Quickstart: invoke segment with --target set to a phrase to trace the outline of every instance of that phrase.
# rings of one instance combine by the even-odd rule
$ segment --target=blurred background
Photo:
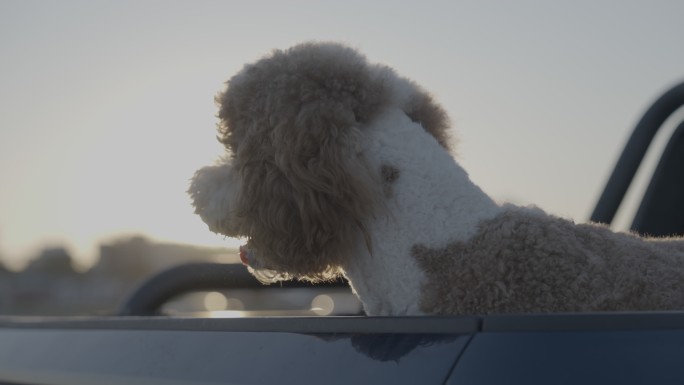
[[[684,1],[75,1],[0,0],[0,314],[93,314],[111,312],[133,287],[150,274],[185,261],[236,262],[235,249],[241,242],[211,234],[194,214],[185,191],[195,170],[212,162],[223,153],[215,138],[215,95],[232,74],[274,48],[286,48],[304,40],[341,40],[363,51],[373,61],[391,65],[423,86],[450,112],[457,158],[474,181],[497,200],[538,206],[551,213],[585,222],[634,124],[652,101],[669,87],[684,79]],[[638,176],[649,173],[653,160],[639,173],[614,226],[624,230],[635,209],[629,203],[641,198],[643,184]],[[206,308],[229,309],[242,304],[208,293],[193,300]],[[658,135],[654,148],[670,135]]]

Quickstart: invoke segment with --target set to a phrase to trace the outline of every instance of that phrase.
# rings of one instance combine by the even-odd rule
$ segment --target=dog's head
[[[386,107],[399,107],[414,121],[418,122],[447,149],[447,115],[428,94],[414,83],[398,76],[389,67],[370,64],[356,51],[343,45],[331,43],[305,43],[283,51],[279,50],[248,66],[227,82],[227,89],[216,98],[219,108],[219,139],[227,148],[230,156],[216,165],[201,169],[195,174],[189,191],[196,210],[212,231],[226,235],[247,238],[248,264],[265,281],[296,277],[311,280],[331,279],[339,272],[338,268],[351,256],[360,240],[371,246],[363,223],[373,214],[382,195],[382,179],[387,170],[374,170],[367,167],[360,143],[365,125]]]

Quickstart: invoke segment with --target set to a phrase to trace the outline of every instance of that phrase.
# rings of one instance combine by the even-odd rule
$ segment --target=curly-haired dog
[[[241,255],[255,275],[264,282],[292,278],[324,281],[339,275],[346,276],[370,315],[460,314],[622,310],[684,309],[684,242],[677,240],[647,240],[594,225],[577,225],[534,209],[497,204],[476,186],[449,153],[447,114],[424,89],[385,66],[372,64],[352,48],[332,43],[307,43],[274,53],[245,67],[227,83],[227,90],[216,98],[220,106],[219,138],[230,154],[218,164],[198,170],[189,189],[196,211],[214,232],[249,239]]]

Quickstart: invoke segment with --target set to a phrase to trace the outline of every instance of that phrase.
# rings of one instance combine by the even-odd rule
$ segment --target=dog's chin
[[[256,269],[248,265],[248,271],[259,281],[263,284],[270,284],[282,281],[292,280],[294,277],[287,273],[278,272],[274,270],[264,269]]]

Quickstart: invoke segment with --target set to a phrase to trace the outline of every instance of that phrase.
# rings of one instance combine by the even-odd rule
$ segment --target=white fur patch
[[[466,240],[475,233],[477,222],[497,216],[501,208],[470,181],[467,174],[421,125],[413,122],[399,108],[388,108],[371,124],[362,128],[363,142],[363,154],[370,168],[380,173],[384,164],[398,169],[398,178],[392,185],[393,194],[383,203],[387,210],[381,210],[364,225],[370,233],[373,247],[372,256],[360,246],[358,258],[343,269],[363,302],[369,315],[422,315],[420,308],[420,295],[425,276],[411,255],[413,245],[421,244],[433,248],[441,248],[454,241]]]

